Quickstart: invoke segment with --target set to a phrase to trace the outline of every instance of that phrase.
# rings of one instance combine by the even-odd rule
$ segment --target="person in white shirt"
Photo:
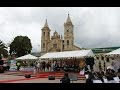
[[[51,71],[54,71],[54,63],[52,63],[51,66]]]
[[[37,72],[41,71],[40,70],[40,62],[38,62],[37,65]]]

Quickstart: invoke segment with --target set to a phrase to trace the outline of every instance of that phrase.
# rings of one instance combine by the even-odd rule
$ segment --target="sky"
[[[24,36],[28,36],[31,40],[32,46],[32,52],[40,52],[41,50],[41,30],[44,25],[46,19],[47,19],[49,27],[51,30],[51,35],[53,35],[53,33],[55,30],[61,35],[63,35],[64,31],[64,22],[66,22],[68,14],[69,12],[71,20],[74,26],[74,44],[82,48],[94,48],[109,47],[120,46],[120,39],[119,41],[120,33],[120,7],[0,7],[0,40],[4,41],[2,42],[8,45],[9,44],[13,41],[15,37],[20,35]]]

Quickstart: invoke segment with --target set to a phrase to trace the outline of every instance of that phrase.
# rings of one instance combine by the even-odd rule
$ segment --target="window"
[[[64,50],[64,46],[63,44],[63,48]]]
[[[69,45],[69,40],[67,40],[67,45]]]
[[[66,31],[69,32],[69,30]]]
[[[43,48],[45,48],[45,43],[43,43]]]
[[[56,48],[57,48],[57,44],[53,44],[53,47]]]
[[[64,45],[64,41],[63,39],[63,43]]]
[[[45,32],[43,32],[43,36],[45,36]]]

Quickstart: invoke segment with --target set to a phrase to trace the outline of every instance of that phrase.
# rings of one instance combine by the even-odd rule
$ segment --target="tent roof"
[[[95,54],[91,51],[93,50],[79,50],[75,51],[71,51],[57,52],[47,53],[40,57],[40,59],[43,59],[50,58],[48,59],[53,58],[61,58],[74,57],[80,57],[89,56],[93,56]]]
[[[37,59],[39,58],[30,54],[27,55],[25,55],[18,58],[16,58],[16,60],[20,60],[21,58],[21,60],[32,59]]]
[[[111,52],[107,53],[107,55],[118,54],[120,54],[120,48],[118,49],[117,49]]]

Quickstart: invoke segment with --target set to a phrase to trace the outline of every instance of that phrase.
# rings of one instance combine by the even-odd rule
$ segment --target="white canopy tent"
[[[23,61],[27,62],[26,65],[28,65],[24,67],[22,64],[23,67],[20,67],[20,71],[33,71],[34,69],[34,67],[30,65],[33,63],[39,59],[39,58],[30,54],[26,54],[28,55],[25,55],[15,59],[16,61],[20,61],[25,62]]]
[[[17,60],[37,60],[39,58],[30,54],[27,55],[25,55],[18,58],[15,59]]]
[[[107,55],[111,55],[120,54],[120,48],[118,49],[117,49],[113,51],[106,54]]]
[[[120,48],[119,48],[115,50],[113,50],[113,51],[106,54],[107,55],[108,55],[113,58],[113,60],[110,67],[107,67],[114,70],[116,71],[114,72],[118,72],[118,70],[120,67]]]
[[[61,58],[72,58],[70,57],[75,58],[79,58],[87,56],[94,56],[94,52],[93,54],[92,50],[79,50],[75,51],[71,51],[57,52],[47,53],[40,57],[38,58],[43,59],[48,59]]]

